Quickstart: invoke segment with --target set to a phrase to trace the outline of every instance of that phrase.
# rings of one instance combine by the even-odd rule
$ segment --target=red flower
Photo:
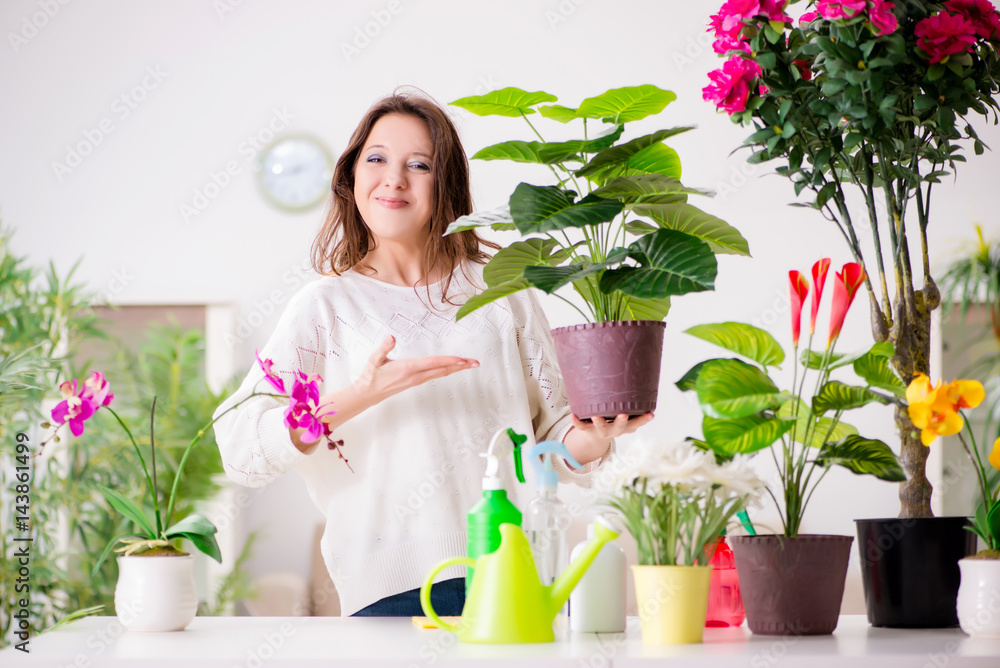
[[[976,41],[976,26],[961,15],[950,14],[946,12],[941,12],[919,22],[913,32],[918,37],[917,46],[928,54],[931,64],[940,62],[955,54],[971,51]]]
[[[71,433],[75,436],[80,436],[84,430],[84,422],[93,416],[100,404],[94,402],[90,396],[86,388],[82,389],[77,393],[78,384],[77,379],[64,382],[60,385],[60,390],[65,398],[51,410],[51,417],[54,423],[61,425],[69,421]]]
[[[745,110],[750,93],[750,86],[753,80],[762,75],[762,70],[756,62],[739,56],[734,56],[726,61],[722,69],[709,73],[709,77],[713,83],[703,89],[703,99],[712,102],[731,115]]]
[[[835,275],[833,302],[831,313],[830,332],[827,347],[829,348],[831,344],[839,335],[848,310],[858,290],[865,280],[865,271],[859,263],[846,263],[841,272]]]
[[[875,35],[884,35],[894,33],[898,27],[898,21],[893,11],[895,7],[893,3],[886,0],[872,0],[869,10],[869,18],[875,30]]]
[[[803,60],[794,60],[793,63],[798,69],[803,80],[808,81],[812,79],[812,73],[810,65],[807,61]]]
[[[995,39],[1000,33],[1000,15],[989,0],[948,0],[944,3],[946,8],[950,13],[960,15],[975,27],[975,34],[984,39]]]
[[[796,348],[799,342],[801,327],[801,314],[804,303],[809,291],[808,281],[800,272],[796,270],[789,271],[792,325],[793,344]]]
[[[811,11],[806,13],[805,13],[799,18],[799,22],[800,26],[810,23],[818,18],[819,14],[815,11]]]
[[[818,14],[829,20],[846,19],[854,18],[867,7],[867,0],[819,0],[817,4],[817,10]]]
[[[825,258],[816,262],[812,268],[813,285],[814,287],[811,308],[810,334],[814,334],[819,305],[822,295],[827,274],[830,264],[830,258]]]

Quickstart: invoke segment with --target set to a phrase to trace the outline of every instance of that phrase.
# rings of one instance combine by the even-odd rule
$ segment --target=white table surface
[[[514,665],[518,668],[660,666],[780,668],[847,666],[854,668],[957,668],[967,666],[1000,668],[1000,639],[972,639],[958,629],[903,630],[871,628],[863,615],[842,616],[834,635],[803,637],[756,636],[745,629],[706,629],[703,645],[643,646],[636,618],[630,618],[625,634],[573,634],[558,628],[557,642],[544,644],[502,645],[462,644],[449,632],[416,628],[408,618],[254,617],[197,617],[185,631],[170,633],[123,632],[115,617],[91,617],[30,640],[28,655],[9,647],[0,653],[0,667],[43,666],[85,668],[110,666],[199,668],[203,666],[234,668],[349,666],[437,667],[479,664]]]

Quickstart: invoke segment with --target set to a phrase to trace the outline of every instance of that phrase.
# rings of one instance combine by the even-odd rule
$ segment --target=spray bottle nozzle
[[[519,482],[525,483],[522,467],[520,446],[527,440],[527,436],[519,434],[512,429],[508,428],[499,430],[494,434],[486,453],[480,454],[488,460],[483,481],[483,490],[496,490],[503,489],[499,476],[499,464],[500,458],[510,453],[514,454],[515,473]]]
[[[552,467],[551,456],[561,456],[572,468],[579,469],[583,466],[570,454],[564,443],[557,441],[544,441],[537,444],[531,451],[531,462],[536,471],[536,486],[540,488],[556,489],[558,482],[558,476]],[[548,453],[549,457],[542,457]]]

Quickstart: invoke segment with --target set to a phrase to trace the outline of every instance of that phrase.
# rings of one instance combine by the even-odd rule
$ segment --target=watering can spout
[[[553,618],[567,601],[572,591],[605,544],[618,537],[619,533],[612,529],[605,519],[598,517],[594,523],[594,534],[581,553],[554,582],[551,588],[550,609]]]

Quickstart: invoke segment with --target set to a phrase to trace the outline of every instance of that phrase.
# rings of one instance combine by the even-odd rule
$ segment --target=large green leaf
[[[705,363],[697,377],[695,388],[704,414],[708,417],[733,419],[755,414],[763,410],[779,406],[785,398],[771,379],[757,367],[738,360],[726,359],[716,359]]]
[[[185,533],[176,534],[175,537],[188,539],[200,551],[220,563],[222,562],[221,553],[216,539],[213,534]]]
[[[582,101],[576,113],[577,117],[600,118],[608,122],[621,123],[635,121],[659,113],[670,103],[676,99],[676,94],[649,84],[612,89],[600,95]]]
[[[619,125],[609,133],[590,140],[575,140],[563,142],[550,142],[541,144],[538,150],[538,154],[540,161],[546,164],[560,163],[571,159],[582,160],[581,154],[594,153],[601,151],[613,145],[620,137],[624,130],[624,125]]]
[[[623,175],[626,167],[634,173],[657,173],[681,179],[680,161],[675,152],[661,143],[665,139],[692,129],[692,126],[661,130],[632,140],[623,144],[606,149],[598,154],[586,165],[575,173],[579,176],[591,177],[603,174],[599,181],[606,181],[615,176]],[[655,150],[657,146],[671,153]],[[621,174],[612,174],[613,171],[621,171]],[[655,149],[647,155],[642,154]]]
[[[663,321],[667,316],[671,306],[671,300],[669,297],[663,298],[642,298],[629,296],[626,301],[623,312],[620,313],[620,319],[633,321],[644,320]]]
[[[698,325],[688,329],[686,333],[721,347],[758,363],[763,366],[780,366],[784,358],[784,353],[780,345],[770,333],[748,324],[733,322]]]
[[[874,344],[871,348],[848,354],[834,354],[830,356],[830,366],[831,370],[851,364],[856,360],[868,355],[891,358],[893,354],[893,345],[888,342],[880,342]],[[801,354],[801,361],[808,369],[819,369],[826,353],[819,353],[806,349]]]
[[[472,156],[473,159],[488,160],[508,160],[525,163],[540,163],[544,162],[540,156],[540,150],[544,143],[535,141],[528,142],[527,141],[508,141],[488,146],[480,150]]]
[[[850,386],[838,381],[828,381],[820,390],[813,399],[813,409],[816,414],[822,414],[830,410],[847,410],[860,407],[875,402],[884,404],[888,403],[888,399],[863,387]]]
[[[493,210],[476,212],[459,217],[446,228],[445,235],[481,227],[490,227],[495,230],[511,230],[515,229],[508,204]]]
[[[684,202],[669,204],[639,204],[633,210],[634,214],[647,216],[656,221],[661,227],[686,233],[706,241],[715,253],[749,255],[748,243],[738,230],[721,219]]]
[[[456,315],[456,321],[460,320],[464,317],[478,309],[498,299],[503,298],[520,291],[531,287],[526,280],[521,280],[513,281],[488,288],[484,291],[470,298],[458,311]]]
[[[826,444],[821,450],[816,460],[819,464],[826,466],[837,464],[857,474],[869,474],[886,481],[901,482],[906,480],[906,476],[896,456],[886,444],[878,440],[870,439],[851,434],[840,441]]]
[[[523,273],[524,277],[530,285],[540,289],[549,294],[566,285],[600,272],[612,265],[620,263],[627,255],[627,249],[617,248],[612,251],[605,262],[581,262],[566,266],[525,266]]]
[[[777,417],[785,419],[793,419],[797,417],[795,429],[791,432],[795,441],[811,447],[820,448],[827,442],[839,441],[847,436],[858,434],[858,430],[853,426],[832,418],[822,416],[817,418],[813,417],[806,404],[796,397],[780,406],[776,413]],[[799,407],[798,414],[793,409],[797,403]]]
[[[548,105],[539,107],[538,110],[543,117],[563,123],[567,123],[578,118],[576,109],[572,109],[561,105]]]
[[[453,101],[452,105],[460,107],[480,116],[495,115],[513,117],[535,113],[531,107],[543,102],[554,102],[558,99],[550,94],[543,92],[529,92],[513,87],[492,91],[484,95],[466,97]]]
[[[569,250],[562,247],[556,240],[549,238],[534,238],[515,242],[497,252],[489,261],[483,271],[484,279],[488,287],[495,287],[522,278],[524,268],[530,266],[558,264],[568,256]]]
[[[179,521],[164,532],[168,538],[175,534],[188,534],[186,533],[209,535],[216,533],[217,529],[214,524],[202,515],[197,513],[192,513]]]
[[[877,354],[868,353],[853,362],[853,370],[871,386],[886,390],[901,398],[905,397],[906,387],[890,367],[888,358]]]
[[[702,369],[709,364],[717,360],[707,360],[697,364],[687,371],[675,384],[681,391],[692,391],[696,389],[696,381]],[[734,358],[730,358],[734,361],[739,361]]]
[[[653,233],[639,238],[629,246],[630,254],[639,263],[639,267],[620,267],[606,271],[600,279],[600,290],[607,295],[619,290],[625,294],[642,298],[661,298],[693,292],[712,290],[717,272],[716,258],[706,243],[692,236],[672,230],[660,229]]]
[[[589,195],[577,201],[576,193],[553,186],[535,186],[525,183],[520,183],[510,198],[510,207],[513,220],[521,234],[529,234],[549,232],[571,227],[582,227],[611,221],[624,208],[621,203]]]
[[[647,204],[666,204],[686,201],[688,194],[710,195],[710,192],[684,186],[677,178],[660,174],[644,174],[640,175],[616,177],[607,182],[604,186],[594,191],[594,194],[605,198],[616,199],[626,204],[642,203]]]
[[[703,431],[705,439],[712,450],[725,455],[754,453],[771,445],[794,426],[795,421],[754,415],[749,415],[735,419],[717,419],[707,416],[703,419]]]
[[[140,508],[133,502],[118,492],[99,484],[96,487],[101,491],[112,507],[127,518],[131,520],[143,530],[148,538],[157,538],[157,533]]]

